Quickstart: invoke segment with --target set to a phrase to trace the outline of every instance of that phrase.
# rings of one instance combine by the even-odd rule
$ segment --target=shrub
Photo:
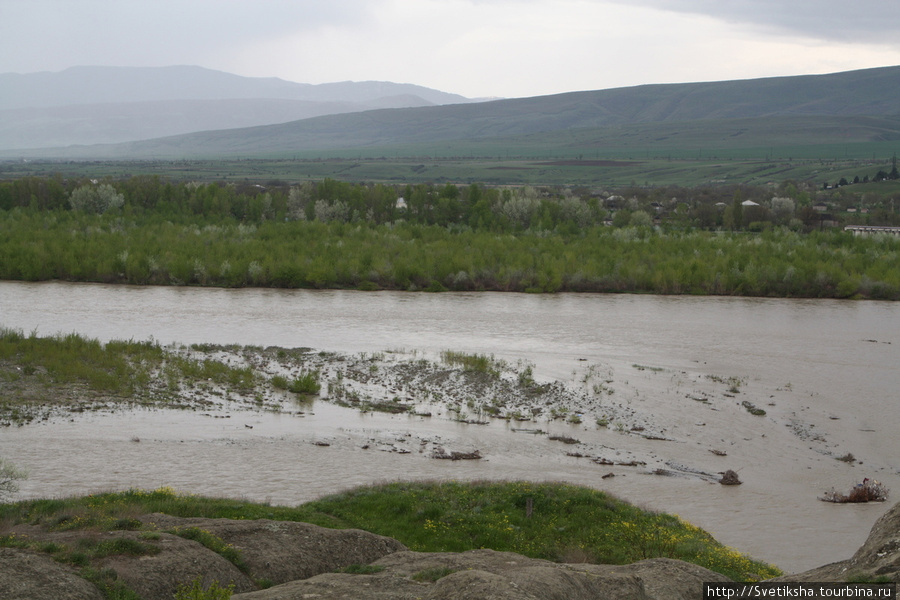
[[[448,365],[456,366],[460,366],[466,371],[472,371],[485,373],[496,374],[497,371],[494,357],[481,354],[471,354],[449,350],[441,351],[441,360]]]
[[[312,395],[318,394],[320,392],[321,386],[318,380],[318,372],[308,372],[303,374],[291,382],[288,387],[289,391],[299,394]]]
[[[202,577],[198,577],[189,584],[181,584],[175,594],[174,600],[230,600],[235,585],[231,584],[227,587],[223,587],[215,580],[211,582],[208,588],[204,589],[202,583]]]

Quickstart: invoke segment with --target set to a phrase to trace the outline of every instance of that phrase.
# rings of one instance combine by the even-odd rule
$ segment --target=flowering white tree
[[[91,213],[103,213],[111,209],[121,207],[124,203],[124,196],[116,191],[112,185],[106,184],[102,184],[96,187],[92,185],[84,185],[72,191],[69,198],[70,205],[73,209]]]
[[[787,222],[794,213],[795,207],[795,203],[793,199],[788,197],[773,197],[770,202],[771,210],[779,221]]]
[[[0,503],[7,501],[14,494],[19,491],[18,481],[27,477],[27,472],[17,468],[10,462],[0,458]]]

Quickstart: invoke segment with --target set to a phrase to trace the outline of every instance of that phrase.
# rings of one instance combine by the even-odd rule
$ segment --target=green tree
[[[630,224],[631,212],[626,209],[620,209],[614,213],[612,221],[614,227],[624,227]]]
[[[771,210],[774,215],[777,222],[782,223],[787,223],[793,216],[795,208],[795,203],[793,199],[789,197],[773,197],[770,202],[771,206]]]
[[[653,221],[652,216],[644,210],[639,210],[631,213],[629,221],[630,225],[636,227],[648,227],[652,225]]]

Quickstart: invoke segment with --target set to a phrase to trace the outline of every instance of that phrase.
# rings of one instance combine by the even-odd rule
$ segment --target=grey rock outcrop
[[[397,552],[372,563],[372,567],[384,569],[376,573],[364,575],[329,573],[251,593],[235,595],[233,600],[291,600],[314,597],[322,600],[360,598],[411,600],[593,600],[607,598],[630,600],[692,599],[702,595],[702,583],[706,581],[730,581],[724,577],[698,566],[671,559],[652,559],[629,565],[560,564],[544,560],[528,558],[518,554],[488,550],[475,550],[461,553],[439,553]],[[443,575],[433,583],[421,582],[429,572]]]
[[[278,584],[310,577],[355,564],[368,564],[387,555],[408,549],[397,540],[355,529],[329,529],[306,523],[267,520],[269,519],[248,520],[181,518],[160,514],[153,514],[140,518],[146,523],[151,523],[160,530],[168,530],[195,527],[208,531],[239,551],[248,571],[256,579]]]
[[[78,576],[74,570],[58,563],[46,554],[12,548],[0,548],[0,598],[23,600],[44,600],[51,598],[58,600],[103,600],[104,596],[96,586]]]
[[[162,533],[159,540],[155,542],[161,550],[159,554],[147,556],[114,555],[101,560],[101,568],[115,571],[117,580],[123,583],[145,600],[164,599],[170,600],[178,590],[180,585],[188,583],[201,576],[202,582],[207,587],[212,581],[233,584],[236,592],[252,591],[257,588],[252,579],[238,569],[233,563],[216,553],[210,551],[196,541],[185,539],[175,535]],[[137,538],[138,532],[116,532],[116,536]]]
[[[221,585],[234,584],[234,600],[356,599],[427,600],[594,600],[608,598],[631,600],[694,599],[702,596],[702,582],[727,582],[726,577],[695,565],[662,557],[625,565],[566,564],[528,558],[515,553],[480,550],[457,553],[424,553],[410,551],[397,540],[358,530],[332,530],[304,523],[265,520],[187,519],[155,514],[141,517],[146,531],[76,531],[55,532],[28,525],[16,525],[11,532],[36,542],[72,547],[83,537],[93,537],[93,541],[126,538],[152,543],[158,551],[142,556],[114,555],[96,559],[94,566],[110,573],[146,600],[170,600],[178,586],[202,576],[205,585],[216,579]],[[0,547],[0,598],[79,600],[101,600],[103,596],[95,585],[81,578],[76,570],[36,550]],[[849,559],[802,573],[783,576],[772,581],[834,581],[887,579],[900,581],[900,503],[878,519],[864,545]],[[241,568],[198,543],[166,532],[197,528],[240,550]],[[339,571],[351,565],[370,565],[359,574]],[[147,537],[146,528],[157,532]]]
[[[851,578],[869,580],[885,577],[895,582],[900,582],[900,503],[897,503],[874,524],[866,541],[851,558],[819,567],[805,572],[781,577],[776,580],[799,581],[844,582]]]

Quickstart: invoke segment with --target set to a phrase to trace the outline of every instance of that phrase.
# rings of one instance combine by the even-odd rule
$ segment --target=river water
[[[515,432],[503,421],[482,428],[439,419],[359,413],[318,400],[304,415],[251,413],[218,420],[193,413],[153,410],[83,416],[0,431],[0,455],[29,470],[22,496],[42,496],[168,484],[181,491],[294,504],[355,485],[402,478],[565,480],[605,490],[645,507],[674,513],[706,529],[726,545],[794,572],[850,557],[891,502],[865,505],[835,505],[816,500],[828,488],[844,489],[867,476],[900,490],[900,412],[896,409],[900,381],[900,303],[627,295],[375,292],[110,286],[87,284],[0,282],[0,325],[45,335],[74,332],[101,339],[154,339],[162,343],[215,343],[312,348],[349,353],[402,349],[429,355],[448,349],[491,354],[503,359],[531,361],[539,378],[575,381],[587,364],[602,364],[616,390],[615,400],[666,426],[669,441],[648,441],[587,424],[570,427],[580,439],[600,446],[711,472],[736,469],[744,483],[730,488],[693,478],[656,476],[634,468],[606,468],[564,455],[552,441]],[[360,450],[360,440],[391,437],[408,444],[430,437],[482,449],[485,461],[435,461],[421,455]],[[766,417],[754,417],[730,404],[707,405],[683,399],[704,392],[726,377],[742,380],[740,397],[766,409]],[[727,458],[709,453],[713,447],[727,450]],[[856,463],[834,460],[850,452]],[[327,449],[308,442],[327,439]]]

